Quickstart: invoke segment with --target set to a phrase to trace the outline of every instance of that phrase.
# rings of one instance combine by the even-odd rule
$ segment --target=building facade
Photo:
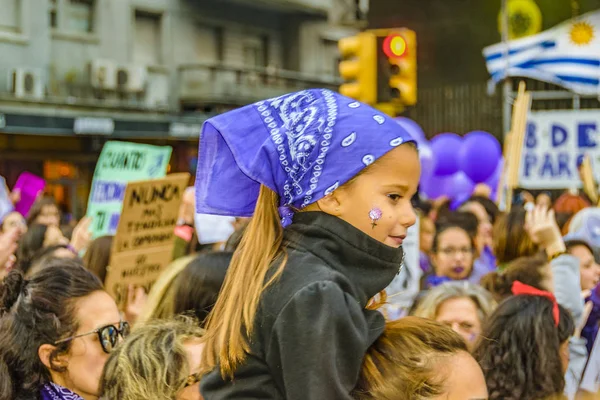
[[[332,10],[339,10],[340,5],[352,7],[353,1],[341,0],[0,0],[0,165],[0,172],[11,186],[20,173],[26,170],[45,177],[49,184],[48,190],[79,217],[83,213],[96,160],[103,144],[108,140],[124,140],[173,145],[174,151],[171,168],[175,171],[192,171],[195,165],[197,138],[202,122],[210,116],[260,99],[310,87],[337,88],[337,40],[354,32],[352,28],[335,26],[330,22]]]

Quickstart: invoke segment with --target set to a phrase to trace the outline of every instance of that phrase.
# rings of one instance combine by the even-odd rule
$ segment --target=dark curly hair
[[[73,265],[58,265],[40,271],[29,280],[25,279],[21,271],[13,270],[5,278],[0,287],[0,362],[0,400],[20,398],[36,398],[40,385],[51,380],[49,371],[38,356],[38,349],[41,345],[54,343],[63,337],[71,336],[78,330],[78,324],[75,318],[77,300],[103,288],[98,278],[81,266]],[[50,363],[53,370],[60,372],[64,370],[53,364],[58,355],[68,352],[71,340],[57,345],[50,357]]]
[[[553,398],[561,398],[565,385],[564,374],[560,356],[560,345],[568,340],[574,331],[574,322],[569,312],[559,304],[560,318],[558,328],[555,324],[552,311],[553,303],[545,297],[528,295],[518,295],[509,298],[501,304],[488,320],[473,355],[482,367],[486,380],[490,400],[535,400]]]

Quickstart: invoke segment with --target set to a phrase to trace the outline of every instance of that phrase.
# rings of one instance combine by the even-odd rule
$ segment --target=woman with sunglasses
[[[100,395],[103,399],[136,400],[144,399],[161,400],[202,400],[199,388],[202,347],[201,338],[204,333],[195,319],[181,316],[173,320],[155,320],[138,326],[128,339],[111,354],[105,366],[101,381]]]
[[[98,390],[101,373],[110,352],[128,332],[129,328],[126,322],[121,321],[121,317],[115,302],[103,289],[101,282],[93,274],[82,267],[68,264],[55,266],[43,270],[26,280],[20,271],[13,271],[5,278],[0,287],[0,377],[0,400],[16,399],[67,400],[98,400]]]

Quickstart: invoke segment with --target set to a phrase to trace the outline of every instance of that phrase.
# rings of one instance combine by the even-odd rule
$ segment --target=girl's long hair
[[[218,366],[223,377],[232,377],[236,369],[245,359],[250,347],[249,338],[253,336],[255,318],[262,292],[280,276],[288,258],[282,250],[283,232],[278,211],[279,196],[265,185],[261,187],[254,214],[238,247],[234,254],[221,291],[214,308],[207,320],[204,350],[202,356],[203,372],[208,372]],[[281,258],[278,268],[266,279],[267,273],[276,258]]]

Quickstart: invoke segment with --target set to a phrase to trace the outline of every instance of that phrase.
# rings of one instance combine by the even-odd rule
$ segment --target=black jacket
[[[350,393],[357,382],[364,354],[384,329],[384,318],[379,312],[364,309],[368,300],[385,288],[397,274],[401,265],[402,250],[389,247],[377,241],[338,218],[319,212],[297,213],[292,225],[284,230],[288,261],[280,278],[266,290],[260,303],[251,345],[251,353],[236,371],[233,381],[223,380],[218,370],[212,371],[201,380],[201,392],[206,400],[237,399],[284,399],[321,400],[350,399]]]

